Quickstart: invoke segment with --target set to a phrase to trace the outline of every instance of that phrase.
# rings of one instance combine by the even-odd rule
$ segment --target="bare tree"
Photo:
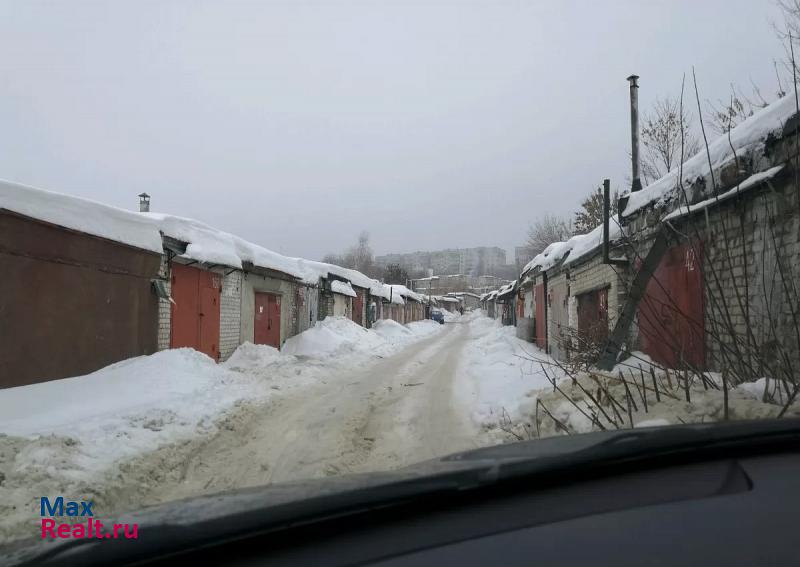
[[[358,240],[356,245],[348,249],[344,256],[347,267],[357,270],[365,274],[369,274],[373,271],[374,257],[372,249],[369,243],[369,232],[363,231],[358,235]]]
[[[535,255],[541,253],[546,247],[552,243],[566,240],[572,236],[573,232],[573,228],[569,220],[546,214],[538,219],[529,227],[527,245],[531,248],[531,252]]]
[[[693,132],[691,115],[684,109],[681,117],[681,109],[678,100],[670,97],[656,100],[651,111],[645,114],[641,134],[641,138],[644,149],[641,158],[641,170],[644,184],[647,185],[660,178],[678,165],[681,157],[681,148],[683,139],[684,160],[690,158],[700,150],[699,140]]]
[[[763,96],[759,88],[751,81],[752,95],[748,96],[741,89],[731,83],[731,95],[728,101],[719,100],[716,102],[706,101],[708,113],[706,124],[709,128],[718,134],[725,134],[752,115],[758,110],[766,107],[769,103]],[[785,93],[779,85],[778,97],[785,96]]]
[[[357,244],[348,248],[342,255],[332,254],[326,254],[321,261],[357,270],[371,277],[378,277],[380,270],[374,265],[374,257],[372,249],[369,243],[369,232],[363,231],[359,234]]]
[[[589,196],[581,203],[581,209],[575,213],[574,228],[574,234],[586,234],[603,223],[603,192],[601,187],[589,194]],[[619,195],[616,189],[611,196],[610,211],[612,215],[617,213]]]
[[[345,262],[342,256],[337,255],[332,253],[329,253],[322,257],[322,262],[335,265],[343,266]]]

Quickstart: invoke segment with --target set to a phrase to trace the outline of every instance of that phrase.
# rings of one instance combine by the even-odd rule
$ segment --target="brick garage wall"
[[[294,334],[298,334],[314,326],[318,320],[319,314],[319,288],[311,286],[302,285],[298,284],[295,291],[296,299],[295,298]]]
[[[567,342],[569,317],[568,312],[569,304],[568,299],[569,283],[568,274],[564,269],[552,274],[548,273],[548,290],[546,299],[548,306],[547,326],[548,352],[555,358],[559,360],[568,360],[569,350]]]
[[[223,272],[220,306],[220,360],[224,362],[236,349],[240,343],[241,303],[242,273],[239,269],[227,274]]]
[[[329,316],[333,316],[333,307],[334,301],[333,294],[329,291],[320,288],[318,303],[318,320],[322,320]]]
[[[169,349],[170,345],[171,321],[171,303],[167,300],[159,299],[158,320],[157,346],[158,350],[164,350]],[[167,291],[171,294],[171,285],[170,268],[166,255],[162,255],[158,276],[165,281]]]
[[[578,327],[577,296],[587,292],[605,287],[609,287],[608,298],[608,315],[609,331],[613,329],[621,310],[625,303],[627,296],[627,284],[620,276],[625,274],[625,267],[602,264],[602,256],[599,252],[587,259],[569,267],[569,278],[570,294],[568,300],[568,316],[569,326],[576,331]]]
[[[773,184],[771,189],[751,190],[737,204],[733,198],[729,203],[709,209],[707,215],[696,215],[682,224],[682,230],[700,230],[703,240],[703,271],[705,283],[704,314],[706,337],[706,363],[709,370],[720,371],[727,367],[741,376],[755,377],[769,375],[769,369],[762,364],[782,355],[787,355],[793,368],[800,368],[800,356],[792,311],[800,302],[797,283],[800,279],[800,219],[797,193],[794,187],[792,174],[787,174]]]

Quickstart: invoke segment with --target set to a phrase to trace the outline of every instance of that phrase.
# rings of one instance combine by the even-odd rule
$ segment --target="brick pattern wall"
[[[569,282],[566,270],[548,277],[548,293],[546,299],[548,307],[547,325],[548,351],[553,357],[559,360],[569,360],[569,350],[567,342],[568,332],[568,312],[569,304],[568,300]]]
[[[625,271],[624,267],[602,264],[602,255],[598,252],[594,257],[571,268],[569,274],[570,298],[568,302],[568,312],[569,326],[577,331],[578,322],[577,303],[576,299],[578,295],[605,286],[609,286],[608,299],[608,316],[609,330],[613,329],[627,296],[627,283],[621,280],[620,275],[624,275]]]
[[[242,272],[237,270],[223,276],[220,304],[220,360],[224,362],[236,349],[240,343],[241,302],[242,280]]]
[[[170,345],[171,323],[171,304],[168,300],[160,299],[159,302],[157,345],[158,350],[164,350],[169,349]],[[166,254],[161,256],[161,264],[159,270],[158,276],[165,280],[166,286],[169,293],[171,293],[171,278],[170,269]]]
[[[771,191],[754,191],[738,204],[731,203],[710,209],[707,218],[700,214],[685,223],[684,230],[699,226],[704,241],[703,268],[705,282],[704,313],[706,336],[706,363],[710,370],[721,371],[727,367],[741,376],[759,376],[770,375],[768,364],[777,357],[787,355],[794,369],[800,367],[800,358],[791,307],[798,308],[797,282],[800,278],[800,218],[796,191],[790,174],[782,184],[776,184]]]
[[[328,291],[320,290],[318,304],[318,320],[323,320],[329,315],[333,315],[333,305],[334,301],[332,293]]]

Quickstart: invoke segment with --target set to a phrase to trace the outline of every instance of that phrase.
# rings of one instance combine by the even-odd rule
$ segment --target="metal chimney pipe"
[[[603,183],[603,244],[602,246],[603,264],[609,264],[609,226],[610,204],[610,179],[605,179]]]
[[[642,189],[639,170],[639,136],[638,113],[638,82],[639,76],[634,74],[627,78],[630,84],[631,131],[631,149],[632,171],[632,180],[631,193]]]
[[[138,195],[139,199],[139,212],[149,212],[150,208],[150,196],[144,192]]]

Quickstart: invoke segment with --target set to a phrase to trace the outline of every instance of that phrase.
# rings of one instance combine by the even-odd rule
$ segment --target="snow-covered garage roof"
[[[736,159],[748,154],[763,154],[764,143],[770,135],[779,135],[787,121],[796,113],[796,102],[793,96],[784,96],[766,107],[757,111],[730,131],[730,136],[722,135],[709,144],[708,151],[703,150],[683,163],[682,171],[685,186],[690,186],[696,179],[710,175],[709,154],[712,168],[716,171]],[[677,196],[679,176],[682,168],[678,167],[640,191],[630,194],[622,216],[628,216],[648,205],[669,200]]]
[[[114,207],[91,200],[44,190],[6,181],[0,181],[0,208],[22,215],[76,231],[118,242],[134,247],[162,254],[162,243],[158,228],[137,213]]]
[[[356,297],[357,295],[350,284],[350,283],[339,280],[333,280],[331,283],[331,290],[332,292],[344,295],[351,297]]]

